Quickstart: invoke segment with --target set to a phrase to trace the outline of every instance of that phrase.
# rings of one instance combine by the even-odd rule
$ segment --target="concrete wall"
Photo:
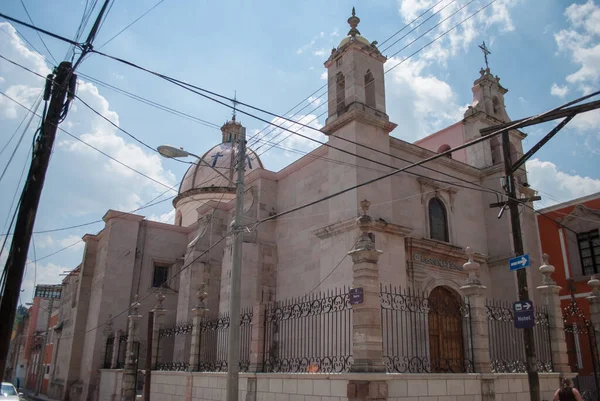
[[[99,397],[97,401],[114,401],[120,399],[120,391],[122,383],[123,372],[122,370],[100,369],[99,392]]]
[[[529,401],[528,383],[526,374],[347,374],[331,375],[309,374],[241,374],[239,385],[239,400],[274,401],[348,401],[348,384],[352,381],[374,381],[387,383],[387,393],[381,398],[394,401]],[[226,374],[214,373],[164,372],[152,371],[151,398],[163,401],[224,401],[226,396]],[[559,374],[540,374],[541,399],[550,401],[559,383]]]

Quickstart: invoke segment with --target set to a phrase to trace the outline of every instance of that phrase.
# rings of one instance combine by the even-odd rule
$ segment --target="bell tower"
[[[377,42],[370,42],[362,36],[357,28],[360,21],[353,7],[351,16],[348,20],[350,29],[346,37],[342,40],[337,48],[333,48],[330,56],[324,64],[328,71],[328,117],[325,123],[328,125],[350,111],[358,109],[370,115],[389,121],[386,111],[383,63],[388,59],[381,54],[376,46]]]

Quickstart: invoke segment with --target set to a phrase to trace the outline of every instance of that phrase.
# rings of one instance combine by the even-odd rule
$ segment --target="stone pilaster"
[[[139,321],[142,316],[138,314],[139,305],[137,293],[135,299],[131,306],[131,313],[128,317],[128,332],[126,352],[125,370],[123,374],[123,378],[121,390],[121,401],[135,401],[136,393],[136,383],[135,381],[137,364],[136,360],[138,356],[136,352],[135,345],[136,339],[139,339]]]
[[[195,307],[192,309],[193,317],[193,324],[190,351],[190,357],[188,371],[197,371],[199,368],[200,346],[200,338],[201,322],[203,317],[207,311],[204,301],[208,295],[204,290],[206,285],[202,282],[196,294],[197,300]]]
[[[588,280],[588,285],[592,288],[591,295],[587,299],[590,305],[590,319],[592,324],[594,328],[596,339],[596,345],[600,347],[600,281],[593,275],[589,281]]]
[[[487,373],[491,372],[491,363],[489,349],[489,333],[488,322],[485,303],[487,288],[481,284],[479,276],[480,270],[480,264],[475,262],[473,258],[474,254],[470,247],[466,247],[466,253],[469,259],[463,266],[463,270],[467,272],[468,276],[466,284],[459,289],[468,302],[470,311],[472,341],[473,361],[473,367],[475,372],[480,373]]]
[[[375,244],[370,235],[372,224],[372,218],[366,214],[370,204],[366,199],[360,203],[364,213],[356,220],[361,233],[352,251],[348,253],[352,258],[353,264],[353,288],[362,288],[364,302],[352,305],[353,310],[352,325],[353,357],[354,361],[349,369],[353,372],[385,372],[385,366],[383,362],[383,348],[380,297],[380,283],[378,265],[378,258],[382,252],[374,248]]]
[[[564,323],[559,293],[561,289],[553,280],[551,276],[555,270],[554,266],[549,264],[549,255],[543,253],[543,263],[538,270],[543,274],[542,284],[536,288],[542,293],[542,303],[546,306],[548,313],[551,348],[553,367],[555,372],[567,373],[571,370],[568,363],[567,346],[565,336]]]
[[[262,370],[264,357],[264,328],[266,313],[266,305],[262,303],[254,305],[251,326],[250,360],[249,372],[259,372]]]
[[[153,309],[154,313],[153,331],[152,338],[152,359],[151,363],[152,369],[156,369],[156,365],[159,360],[161,351],[159,348],[159,332],[161,327],[163,323],[163,318],[166,312],[162,304],[165,298],[165,296],[160,292],[156,295],[157,303]]]

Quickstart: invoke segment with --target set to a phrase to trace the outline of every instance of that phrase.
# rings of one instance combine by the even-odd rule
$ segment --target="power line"
[[[166,0],[161,0],[158,2],[152,7],[145,12],[140,16],[125,27],[100,46],[99,45],[99,49],[105,46],[129,28],[136,23],[145,16],[152,11],[162,3]]]
[[[59,64],[47,46],[45,42],[38,31],[36,31],[37,34],[45,49],[46,49],[50,56],[53,60],[56,66],[57,65]],[[23,0],[20,0],[21,3],[24,9],[29,20],[34,27],[36,25],[35,24]]]
[[[81,44],[69,39],[64,37],[45,30],[24,22],[11,17],[5,14],[0,13],[0,17],[4,18],[8,20],[35,30],[41,32],[54,38],[73,45],[78,48],[81,48]]]

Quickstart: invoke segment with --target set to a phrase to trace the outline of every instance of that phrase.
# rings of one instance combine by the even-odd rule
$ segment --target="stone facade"
[[[493,191],[502,191],[500,179],[504,175],[497,137],[457,153],[375,182],[258,225],[254,223],[378,177],[384,173],[437,154],[444,145],[457,146],[480,136],[479,129],[510,120],[504,108],[505,90],[489,70],[482,70],[473,85],[473,103],[459,122],[414,144],[401,140],[403,134],[387,116],[383,67],[386,58],[357,31],[358,17],[350,17],[351,30],[325,63],[328,74],[328,117],[323,128],[329,146],[321,146],[278,172],[266,170],[253,150],[247,151],[243,219],[248,222],[243,245],[242,307],[260,312],[268,302],[303,296],[313,290],[331,290],[376,277],[379,281],[428,294],[442,286],[458,294],[467,281],[465,246],[473,248],[472,261],[479,264],[478,289],[464,292],[478,297],[477,313],[481,314],[485,297],[508,301],[517,298],[515,274],[509,272],[507,262],[513,255],[509,219],[497,219],[498,210],[488,207],[498,200]],[[204,163],[194,164],[186,174],[174,203],[176,218],[174,226],[148,221],[141,216],[110,211],[104,217],[107,226],[98,234],[85,236],[86,248],[77,276],[64,281],[72,295],[62,302],[60,320],[66,322],[57,361],[61,364],[51,385],[59,398],[77,401],[98,399],[102,387],[115,385],[98,379],[108,332],[99,328],[111,321],[111,333],[127,327],[125,310],[138,295],[142,317],[153,307],[157,290],[165,296],[163,323],[191,321],[198,288],[205,284],[207,316],[212,317],[228,311],[232,257],[231,241],[226,240],[235,209],[235,191],[230,181],[215,173],[211,166],[232,179],[237,152],[234,143],[242,127],[234,118],[222,127],[223,141],[204,155]],[[348,379],[280,379],[245,375],[244,393],[253,382],[257,401],[339,401],[346,398]],[[421,377],[403,393],[404,377],[388,387],[390,398],[440,400],[450,391],[465,392],[465,400],[481,400],[481,377],[469,377],[441,378]],[[222,399],[221,376],[153,374],[153,390],[161,400],[183,399],[182,391],[194,390],[193,399]],[[355,270],[358,252],[347,257],[362,232],[356,224],[363,199],[371,200],[369,237],[374,249],[382,251],[373,267],[368,260],[359,275]],[[542,263],[533,210],[524,207],[522,213],[525,247],[534,267]],[[522,153],[523,133],[510,131],[511,148],[515,156]],[[525,170],[518,173],[519,192],[530,196]],[[369,311],[376,309],[377,286],[369,281]],[[252,346],[252,366],[258,366],[263,351],[256,340]],[[169,281],[156,287],[157,268],[166,268]],[[534,269],[528,271],[531,289],[541,282],[541,274]],[[363,331],[372,337],[370,322],[365,318]],[[139,321],[139,333],[146,333],[146,318]],[[532,290],[531,297],[538,303],[542,295]],[[367,348],[364,355],[373,355],[379,351]],[[483,186],[473,188],[464,181]],[[144,352],[138,362],[143,366]]]

